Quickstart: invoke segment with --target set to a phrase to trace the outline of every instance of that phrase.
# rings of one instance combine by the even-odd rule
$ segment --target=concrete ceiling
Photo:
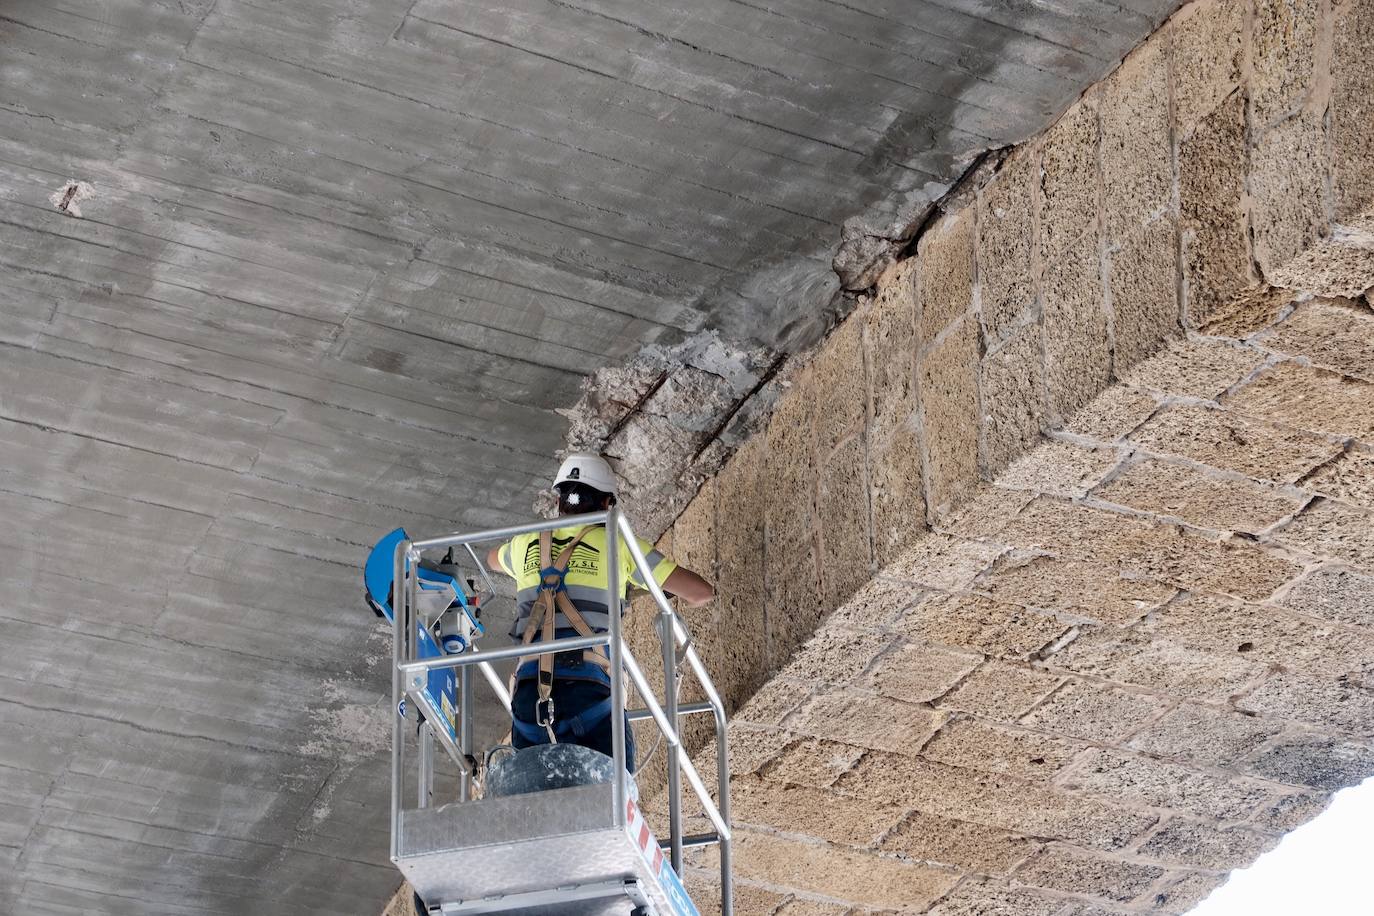
[[[377,911],[398,880],[385,857],[386,640],[359,605],[357,569],[367,543],[397,522],[427,533],[524,517],[568,425],[560,414],[590,371],[704,329],[785,350],[815,339],[839,285],[829,265],[846,219],[864,233],[899,232],[983,150],[1024,139],[1106,72],[1176,4],[1168,0],[1103,3],[706,1],[673,5],[598,0],[481,5],[442,0],[70,0],[0,5],[0,183],[0,588],[0,912],[53,913],[292,913]]]

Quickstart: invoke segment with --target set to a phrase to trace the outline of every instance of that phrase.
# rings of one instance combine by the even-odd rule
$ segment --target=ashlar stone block
[[[1035,497],[1033,493],[980,484],[972,492],[959,509],[939,522],[936,530],[959,537],[978,538],[1004,544],[1001,534],[1005,525],[1017,516]]]
[[[777,728],[759,726],[737,718],[730,721],[729,745],[731,773],[741,777],[745,777],[758,772],[771,760],[798,739],[793,733]],[[712,761],[712,765],[701,770],[704,779],[714,777],[714,740],[702,750],[706,760]]]
[[[995,600],[1063,613],[1118,626],[1128,625],[1169,600],[1177,591],[1174,587],[1157,582],[1122,576],[1117,570],[1093,564],[1042,555],[1012,559],[999,564],[978,586]]]
[[[1301,304],[1290,317],[1276,327],[1274,334],[1263,341],[1266,347],[1291,355],[1305,357],[1315,364],[1364,381],[1374,382],[1374,313],[1368,309],[1335,302],[1316,300]],[[1374,261],[1366,280],[1374,285]]]
[[[667,553],[676,561],[698,572],[714,582],[716,575],[717,555],[716,551],[717,539],[715,527],[716,511],[716,478],[711,478],[704,483],[698,493],[683,511],[671,529],[672,544]]]
[[[905,812],[901,807],[880,804],[854,805],[842,796],[820,789],[754,778],[732,780],[730,789],[732,818],[741,825],[760,826],[791,833],[810,835],[831,843],[861,847],[871,846],[879,837],[903,819]]]
[[[936,596],[908,611],[898,623],[897,628],[914,637],[943,645],[1007,659],[1025,660],[1034,656],[1065,633],[1069,627],[1053,618],[1019,606],[997,602],[978,596]]]
[[[772,677],[735,710],[731,722],[748,723],[761,726],[780,726],[790,713],[794,711],[811,696],[815,685],[811,683],[777,675]]]
[[[1252,374],[1264,362],[1264,354],[1250,347],[1220,341],[1198,340],[1181,340],[1171,343],[1169,347],[1124,373],[1123,378],[1131,384],[1172,394],[1208,400],[1214,399]]]
[[[1316,556],[1340,559],[1367,573],[1374,573],[1374,514],[1365,509],[1346,505],[1334,500],[1318,499],[1275,535],[1280,542]]]
[[[1255,260],[1264,276],[1270,277],[1326,234],[1326,189],[1328,165],[1323,124],[1316,115],[1304,114],[1278,124],[1259,137],[1252,150],[1249,184]]]
[[[1174,526],[1164,526],[1152,532],[1148,543],[1142,545],[1133,553],[1123,557],[1122,567],[1188,589],[1234,596],[1249,601],[1263,600],[1300,572],[1300,566],[1241,537],[1226,537],[1216,541]]]
[[[1323,437],[1247,419],[1233,412],[1204,407],[1181,405],[1166,408],[1130,435],[1130,440],[1148,452],[1184,457],[1200,463],[1275,484],[1292,483],[1335,455],[1340,446]]]
[[[1180,765],[1100,747],[1087,752],[1058,783],[1065,788],[1086,791],[1153,807],[1167,808],[1197,816],[1231,820],[1244,818],[1268,799],[1270,789],[1261,782],[1207,773]]]
[[[762,479],[768,482],[759,488],[764,498],[767,543],[766,556],[770,571],[793,567],[801,563],[812,547],[818,462],[814,437],[815,376],[804,369],[797,377],[791,389],[778,403],[765,431],[766,449]]]
[[[1142,629],[1148,635],[1164,639],[1220,657],[1244,658],[1250,664],[1282,667],[1291,671],[1315,674],[1344,674],[1374,656],[1374,643],[1369,635],[1354,630],[1320,624],[1271,606],[1229,601],[1208,595],[1194,594],[1186,599],[1172,603]]]
[[[835,905],[814,900],[793,896],[777,910],[772,912],[772,916],[850,916],[854,912],[853,908],[846,905]],[[751,912],[739,908],[736,912]],[[760,912],[766,911],[761,908]]]
[[[1223,405],[1253,417],[1281,423],[1304,430],[1374,441],[1374,385],[1290,361],[1281,363],[1223,399]]]
[[[1180,877],[1160,890],[1153,899],[1154,904],[1163,913],[1180,916],[1191,911],[1225,881],[1226,876],[1203,871],[1186,871]]]
[[[942,696],[958,683],[982,661],[982,655],[953,651],[935,646],[913,643],[901,643],[888,653],[879,657],[862,681],[862,685],[882,695],[908,703],[925,703]]]
[[[1024,886],[1009,887],[1003,882],[969,877],[929,911],[929,916],[1077,916],[1065,913],[1063,896],[1040,893]]]
[[[828,618],[826,624],[859,631],[868,630],[878,630],[888,627],[903,610],[924,599],[926,591],[909,583],[876,576],[859,588],[846,604]]]
[[[938,707],[968,712],[986,719],[1008,722],[1016,720],[1050,693],[1064,680],[1062,675],[1029,665],[1018,665],[990,658],[948,694],[935,700]]]
[[[977,466],[979,415],[977,384],[978,362],[978,340],[975,326],[968,320],[947,335],[943,341],[920,360],[920,397],[925,445],[929,454],[928,487],[930,508],[939,514],[978,480]]]
[[[1314,724],[1326,731],[1374,737],[1374,689],[1364,686],[1362,672],[1353,672],[1336,676],[1316,676],[1307,674],[1280,672],[1264,682],[1251,693],[1236,702],[1236,708],[1266,717]]]
[[[863,436],[855,435],[836,448],[823,464],[817,507],[821,548],[821,580],[826,610],[837,608],[870,578],[872,564],[868,490],[866,475],[867,455]]]
[[[1055,260],[1046,266],[1043,281],[1043,329],[1046,352],[1046,379],[1050,409],[1060,416],[1069,416],[1092,400],[1111,380],[1111,356],[1107,317],[1103,307],[1103,288],[1097,236],[1086,232]]]
[[[940,714],[924,706],[869,694],[844,692],[832,690],[813,697],[789,722],[789,727],[804,734],[855,746],[914,755],[938,728],[942,718]]]
[[[1119,245],[1172,209],[1173,180],[1169,96],[1169,38],[1170,24],[1135,50],[1106,81],[1100,104],[1103,211],[1108,239]]]
[[[825,339],[811,369],[815,379],[811,387],[815,397],[814,416],[818,457],[822,460],[842,441],[861,429],[865,420],[865,405],[868,391],[862,340],[862,323],[857,316],[852,316]]]
[[[1114,332],[1114,367],[1119,373],[1157,351],[1165,341],[1180,334],[1182,330],[1177,294],[1178,240],[1176,226],[1171,218],[1158,220],[1123,237],[1118,246],[1109,256],[1109,282]]]
[[[1249,339],[1273,325],[1296,296],[1292,290],[1258,285],[1247,288],[1200,323],[1202,333],[1214,336],[1227,336],[1240,339]]]
[[[984,873],[1004,873],[1034,850],[1036,842],[1027,837],[978,824],[917,811],[912,813],[885,836],[880,845],[881,850],[916,859]]]
[[[779,672],[780,676],[806,683],[846,684],[854,680],[883,651],[895,642],[895,637],[888,634],[854,631],[827,625],[820,630],[795,654],[787,665]]]
[[[1067,557],[1090,561],[1095,559],[1103,561],[1103,565],[1113,565],[1136,544],[1148,541],[1152,525],[1145,520],[1040,495],[1029,502],[1015,517],[1002,522],[997,535],[1001,542],[1028,549],[1035,547]]]
[[[921,587],[949,591],[961,590],[971,585],[981,572],[989,568],[1004,549],[1000,546],[939,533],[932,532],[915,539],[881,575],[885,577],[909,582]]]
[[[908,259],[899,263],[880,282],[877,295],[872,304],[860,317],[863,323],[862,334],[870,376],[871,392],[870,413],[875,418],[893,418],[910,414],[915,408],[914,385],[915,320],[916,306],[915,278],[917,271],[917,259]]]
[[[1374,248],[1368,245],[1367,228],[1339,225],[1334,228],[1332,236],[1310,247],[1274,274],[1274,282],[1289,289],[1323,297],[1358,299],[1374,285]]]
[[[1015,877],[1021,883],[1072,893],[1084,894],[1124,903],[1132,901],[1149,889],[1165,872],[1162,868],[1138,864],[1055,844],[1043,848],[1017,870]]]
[[[1374,628],[1374,579],[1339,567],[1324,567],[1308,574],[1279,599],[1278,603],[1297,612],[1321,619]]]
[[[1200,646],[1156,636],[1151,628],[1126,630],[1099,628],[1084,633],[1047,661],[1058,669],[1083,675],[1089,675],[1170,696],[1221,702],[1257,681],[1266,672],[1264,665],[1242,653],[1229,652],[1225,647],[1205,645]]]
[[[924,462],[914,414],[914,401],[896,417],[876,416],[870,430],[868,475],[870,504],[872,514],[874,559],[880,568],[887,565],[907,541],[925,527],[927,512],[924,479]]]
[[[861,798],[901,804],[920,811],[1031,836],[1062,838],[1078,844],[1111,850],[1119,847],[1156,823],[1156,815],[1124,809],[1096,799],[1074,796],[1038,783],[1032,783],[1009,776],[966,769],[917,758],[875,751],[866,755],[837,781],[836,789]]]
[[[1047,782],[1066,767],[1075,755],[1083,751],[1088,745],[1074,740],[966,718],[959,718],[945,725],[921,752],[924,758],[950,765],[1012,776],[1032,782]]]
[[[1275,838],[1241,827],[1219,828],[1214,824],[1183,818],[1172,818],[1142,845],[1140,851],[1143,856],[1173,865],[1180,865],[1224,871],[1245,866],[1276,843]]]
[[[751,831],[738,831],[735,841],[735,870],[744,878],[882,909],[916,912],[924,908],[952,888],[959,880],[956,872],[826,844],[809,843]]]
[[[1096,243],[1094,228],[1098,206],[1099,179],[1097,166],[1100,131],[1095,99],[1087,97],[1076,102],[1045,134],[1039,145],[1042,175],[1039,191],[1039,233],[1041,257],[1047,263],[1086,233],[1093,236],[1093,247]]]
[[[1279,741],[1256,752],[1245,764],[1246,770],[1264,778],[1296,786],[1306,786],[1329,792],[1355,785],[1374,774],[1374,747],[1362,742],[1355,742],[1339,737],[1305,735]]]
[[[1166,706],[1166,702],[1159,698],[1075,680],[1069,682],[1020,720],[1022,724],[1068,736],[1099,742],[1114,743],[1143,726]]]
[[[1353,0],[1334,6],[1334,44],[1331,65],[1332,90],[1330,108],[1333,167],[1332,181],[1337,219],[1349,219],[1374,207],[1374,164],[1368,152],[1374,148],[1374,68],[1369,67],[1369,48],[1374,45],[1374,3],[1369,0]]]
[[[1219,2],[1186,5],[1173,20],[1172,32],[1176,122],[1179,135],[1186,137],[1196,124],[1236,91],[1240,83],[1246,42],[1245,29],[1246,0],[1219,0]]]
[[[802,738],[789,745],[761,767],[760,772],[768,781],[825,789],[842,776],[850,772],[866,752],[864,748],[821,739]]]
[[[920,346],[925,347],[956,318],[967,313],[973,303],[974,209],[966,208],[942,217],[919,241],[918,252],[920,277],[918,284],[920,305],[917,338]]]
[[[983,414],[980,427],[980,462],[983,475],[993,479],[1012,462],[1026,453],[1037,443],[1046,421],[1046,401],[1042,328],[1037,322],[1022,328],[998,350],[985,356],[982,363]]]
[[[1193,134],[1180,142],[1178,161],[1184,309],[1190,326],[1200,327],[1219,314],[1251,281],[1251,260],[1244,205],[1244,187],[1247,163],[1244,97],[1238,91],[1202,120]]]
[[[737,701],[759,686],[765,671],[766,623],[763,553],[764,539],[764,490],[761,484],[766,438],[756,435],[739,448],[714,479],[718,504],[729,509],[717,513],[715,531],[718,562],[716,603],[719,611],[719,657],[712,662],[725,676],[716,682],[723,695]]]
[[[1313,82],[1321,3],[1316,0],[1255,0],[1251,42],[1251,71],[1249,85],[1254,123],[1262,127],[1271,124],[1295,110],[1303,101]]]
[[[1129,466],[1120,474],[1094,491],[1094,495],[1104,500],[1167,518],[1176,518],[1201,528],[1252,533],[1258,533],[1297,511],[1303,504],[1299,499],[1272,488],[1242,480],[1205,473],[1187,466],[1148,459]]]
[[[825,606],[821,589],[820,570],[813,551],[808,549],[799,562],[789,566],[772,564],[771,557],[766,558],[765,568],[767,649],[766,664],[770,670],[776,670],[782,666],[797,648],[813,634],[820,621],[830,609]]]
[[[1227,767],[1253,751],[1282,730],[1282,724],[1238,713],[1228,708],[1219,708],[1192,703],[1183,703],[1128,742],[1130,748],[1152,755],[1205,766]]]
[[[1108,443],[1115,442],[1145,422],[1158,408],[1158,403],[1152,395],[1127,385],[1117,384],[1105,390],[1092,401],[1071,415],[1064,426],[1068,432]]]
[[[1331,796],[1328,792],[1294,792],[1280,797],[1253,817],[1250,823],[1257,829],[1273,834],[1282,834],[1307,822],[1322,812],[1330,804]]]
[[[1374,510],[1374,452],[1346,452],[1303,482],[1305,488],[1347,503]]]
[[[1033,206],[1032,187],[1038,175],[1037,159],[1022,148],[1014,152],[1004,163],[999,173],[980,194],[978,215],[977,267],[980,292],[982,320],[990,341],[1000,341],[1016,323],[1018,318],[1032,306],[1034,297],[1032,282]]]
[[[777,913],[779,906],[787,906],[788,896],[759,887],[737,882],[733,885],[733,901],[736,913]],[[702,871],[688,869],[684,878],[685,885],[695,905],[701,913],[720,912],[719,869]],[[834,907],[827,916],[845,916],[846,907]],[[820,916],[827,911],[818,911],[816,916]]]
[[[1115,448],[1093,448],[1062,440],[1051,440],[1042,443],[1031,452],[1018,459],[997,478],[998,487],[1029,490],[1039,493],[1075,498],[1083,496],[1118,464],[1121,459],[1120,453]]]

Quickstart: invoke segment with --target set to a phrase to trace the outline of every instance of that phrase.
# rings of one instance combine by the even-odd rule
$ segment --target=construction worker
[[[510,634],[528,643],[608,631],[610,624],[609,612],[620,610],[606,608],[608,571],[605,565],[607,532],[603,525],[586,526],[575,524],[576,515],[608,509],[616,503],[617,483],[609,464],[598,455],[577,452],[564,459],[554,483],[559,513],[575,523],[549,532],[519,535],[488,553],[487,565],[516,579],[518,614]],[[552,742],[580,744],[613,756],[609,664],[605,650],[524,656],[518,664],[512,698],[512,743],[517,749]],[[654,580],[667,592],[694,607],[711,601],[714,587],[697,574],[674,563],[641,539],[638,543],[652,569]],[[623,540],[618,555],[624,599],[629,587],[647,588]],[[634,771],[634,741],[627,719],[625,729],[627,769]]]

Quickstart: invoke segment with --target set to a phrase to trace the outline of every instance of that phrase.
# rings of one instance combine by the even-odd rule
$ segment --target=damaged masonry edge
[[[824,338],[846,316],[871,296],[878,279],[892,264],[914,255],[920,239],[943,214],[964,209],[1001,166],[1012,147],[981,152],[947,192],[902,224],[892,224],[883,235],[859,229],[860,219],[848,221],[833,266],[843,286],[829,305],[830,321],[819,339],[804,351],[789,354],[723,337],[715,330],[700,331],[678,344],[647,346],[622,366],[601,368],[583,381],[581,397],[573,407],[557,410],[572,422],[559,458],[571,452],[588,451],[604,454],[620,477],[622,501],[632,509],[635,528],[654,541],[666,531],[706,481],[716,474],[739,446],[765,426],[775,405]],[[536,513],[549,517],[555,508],[551,491],[542,491],[533,503]]]

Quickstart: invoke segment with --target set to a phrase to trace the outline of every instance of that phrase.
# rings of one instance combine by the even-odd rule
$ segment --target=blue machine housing
[[[364,567],[365,595],[373,611],[394,623],[394,612],[391,604],[396,546],[409,537],[403,528],[397,528],[378,541],[368,556]],[[424,695],[435,714],[428,716],[432,723],[445,729],[453,741],[458,741],[457,726],[456,681],[453,669],[430,671]],[[462,588],[453,576],[420,566],[415,571],[418,588],[422,591],[440,591],[451,587],[455,598],[450,607],[457,605],[467,617],[475,634],[481,635],[483,629],[472,613]],[[438,657],[446,654],[422,621],[417,621],[417,651],[420,658]]]

